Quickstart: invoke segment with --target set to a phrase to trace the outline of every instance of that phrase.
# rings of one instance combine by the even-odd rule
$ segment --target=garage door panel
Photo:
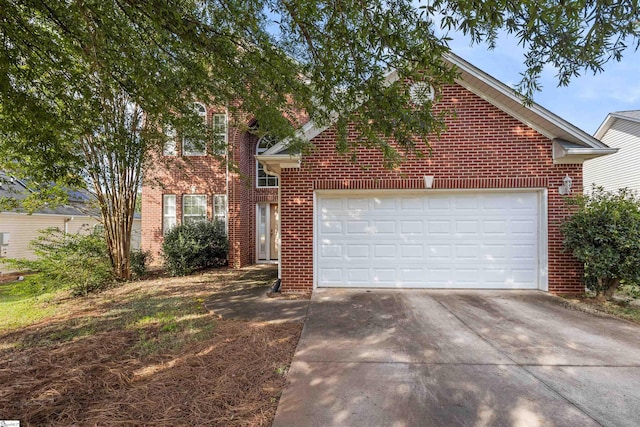
[[[322,243],[320,246],[320,251],[322,258],[327,259],[342,259],[342,251],[343,245],[341,244]]]
[[[395,236],[397,231],[396,226],[396,220],[372,220],[372,230],[378,235],[382,236],[386,235]]]
[[[428,244],[427,247],[428,258],[435,260],[446,260],[450,259],[451,255],[451,250],[452,244]]]
[[[498,261],[503,262],[507,260],[510,253],[509,250],[509,245],[502,243],[498,243],[494,244],[483,244],[482,249],[481,256],[483,260],[489,262],[494,261]]]
[[[428,234],[435,235],[439,234],[449,236],[451,229],[451,225],[449,220],[439,219],[426,219]]]
[[[400,199],[400,205],[402,210],[411,211],[421,211],[424,209],[423,204],[423,199],[415,197],[407,197]]]
[[[318,197],[318,223],[316,241],[316,281],[318,286],[468,288],[517,288],[536,289],[538,282],[538,217],[539,213],[538,194],[528,193],[431,194],[427,196],[387,195],[368,197]]]
[[[356,260],[359,259],[363,259],[368,260],[370,256],[370,246],[367,244],[346,244],[346,251],[348,259]]]
[[[334,234],[341,235],[343,232],[343,228],[342,221],[337,221],[325,219],[321,223],[321,234],[325,235],[330,234]]]
[[[416,244],[400,244],[400,249],[401,255],[403,259],[412,260],[416,259],[420,261],[424,260],[424,246]]]
[[[397,257],[397,250],[395,244],[374,244],[373,256],[374,260],[395,260]]]
[[[476,220],[463,220],[455,220],[455,229],[456,233],[461,234],[471,234],[476,235],[479,231],[479,222]]]

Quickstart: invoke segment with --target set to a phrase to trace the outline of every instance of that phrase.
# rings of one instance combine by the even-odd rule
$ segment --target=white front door
[[[277,261],[278,257],[280,236],[279,235],[279,212],[277,203],[263,203],[257,205],[257,261]]]
[[[315,282],[319,287],[475,288],[496,289],[539,289],[540,285],[540,192],[508,192],[408,193],[352,194],[347,196],[336,194],[318,194],[316,199]]]

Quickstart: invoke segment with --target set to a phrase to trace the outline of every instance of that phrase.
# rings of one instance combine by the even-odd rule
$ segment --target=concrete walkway
[[[300,323],[304,322],[310,301],[304,298],[291,300],[280,297],[268,297],[267,292],[271,289],[267,287],[254,287],[217,295],[213,298],[208,299],[205,303],[205,307],[210,311],[226,319],[245,320],[272,323],[282,323],[291,322]]]
[[[234,279],[225,287],[216,291],[212,296],[205,301],[204,305],[207,310],[225,319],[231,319],[273,323],[295,322],[300,323],[304,322],[309,304],[309,299],[302,298],[294,299],[289,299],[283,296],[270,297],[266,296],[277,275],[277,265],[266,265],[253,266],[243,269],[244,273],[241,277]]]
[[[625,321],[595,316],[565,308],[559,299],[541,292],[497,291],[414,291],[318,290],[313,295],[306,322],[288,377],[290,382],[281,399],[273,426],[422,426],[481,425],[640,426],[640,326]]]

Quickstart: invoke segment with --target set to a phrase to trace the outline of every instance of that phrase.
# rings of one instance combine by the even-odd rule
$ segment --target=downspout
[[[278,223],[278,240],[279,238],[278,245],[278,289],[281,282],[282,260],[282,256],[281,252],[282,248],[282,233],[281,224],[283,216],[282,214],[281,199],[281,189],[282,181],[280,175],[278,175],[278,212],[279,216]]]
[[[69,234],[69,222],[73,220],[75,218],[71,217],[66,217],[64,221],[64,235]]]
[[[227,238],[229,238],[229,224],[230,220],[229,213],[229,200],[230,196],[229,185],[229,158],[230,154],[229,143],[229,130],[228,109],[225,105],[226,112],[225,116],[227,132],[227,143],[225,161],[225,168],[226,166],[225,175],[225,179],[226,201],[226,217],[227,219],[226,224],[226,228]]]

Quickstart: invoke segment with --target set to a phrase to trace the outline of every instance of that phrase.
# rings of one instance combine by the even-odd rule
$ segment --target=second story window
[[[257,187],[278,187],[278,177],[272,175],[268,175],[264,170],[263,166],[260,162],[256,161],[257,165]],[[256,150],[256,154],[261,154],[276,144],[276,140],[269,136],[263,136],[258,142]]]
[[[227,128],[227,118],[226,114],[214,114],[212,118],[213,143],[214,151],[217,155],[222,155],[226,154],[227,147],[228,141],[227,137],[228,133]]]
[[[163,156],[173,156],[177,155],[177,134],[174,128],[170,126],[166,126],[164,133],[166,138],[164,142],[163,151]]]
[[[206,155],[206,145],[203,139],[192,138],[184,137],[182,143],[182,154],[185,156],[202,156]],[[197,114],[202,120],[206,126],[207,120],[207,115],[206,108],[203,104],[199,103],[194,103],[194,109]]]

